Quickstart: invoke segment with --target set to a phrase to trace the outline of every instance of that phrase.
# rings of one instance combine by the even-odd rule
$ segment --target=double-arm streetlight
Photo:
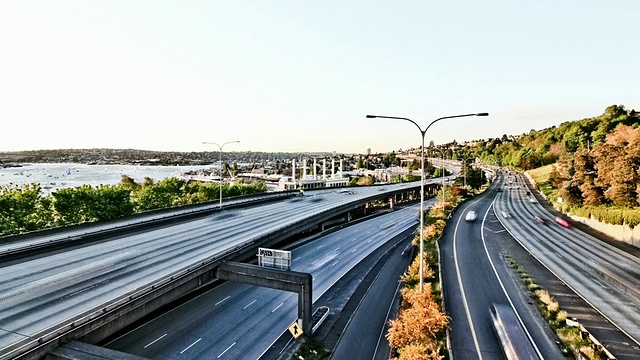
[[[424,130],[414,121],[410,119],[402,117],[397,117],[374,115],[366,115],[366,118],[379,118],[403,120],[413,123],[419,130],[421,134],[421,182],[420,193],[421,197],[420,202],[420,257],[420,263],[419,288],[421,293],[423,290],[424,274],[423,276],[424,268],[423,240],[424,232],[424,190],[424,175],[425,171],[424,156],[424,149],[425,135],[428,129],[436,122],[441,120],[454,118],[476,116],[488,116],[488,113],[475,113],[473,114],[456,115],[452,116],[442,117],[432,121]]]
[[[219,205],[220,211],[222,208],[222,175],[223,177],[222,170],[222,151],[224,146],[228,144],[234,143],[238,143],[241,141],[229,141],[231,142],[226,142],[221,145],[217,143],[211,142],[203,142],[203,144],[209,144],[216,145],[219,149],[220,158],[219,156],[220,165],[219,176],[220,174],[219,183],[220,192],[219,201]]]

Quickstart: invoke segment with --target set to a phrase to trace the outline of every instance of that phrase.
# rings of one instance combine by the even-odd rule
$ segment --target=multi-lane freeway
[[[38,343],[38,339],[65,325],[72,327],[85,314],[102,310],[104,305],[116,299],[126,299],[129,294],[142,287],[170,277],[193,266],[232,252],[236,249],[297,222],[303,222],[312,215],[329,212],[336,207],[404,188],[416,188],[416,183],[387,185],[382,187],[355,188],[347,193],[335,190],[326,190],[280,202],[238,209],[232,209],[204,218],[144,232],[120,235],[112,239],[66,251],[37,256],[26,261],[0,264],[0,358],[10,358],[27,347]]]
[[[227,282],[141,326],[108,344],[109,348],[154,359],[257,359],[296,319],[297,298],[295,294],[254,286]],[[313,275],[313,296],[315,301],[345,274],[376,249],[402,233],[412,232],[417,224],[417,204],[356,224],[303,245],[292,251],[292,270],[307,272]],[[378,331],[385,325],[383,320]]]
[[[513,278],[508,267],[503,260],[498,237],[504,236],[504,230],[496,219],[491,208],[497,184],[472,201],[464,204],[450,221],[441,241],[441,260],[445,306],[451,318],[450,334],[452,357],[456,359],[491,359],[502,358],[502,349],[492,327],[491,308],[493,304],[503,305],[513,309],[526,331],[528,340],[535,345],[535,350],[529,354],[530,359],[546,358],[550,359],[561,358],[562,354],[554,343],[549,329],[541,324],[535,310],[528,303],[528,299],[522,295],[521,287]],[[475,211],[478,215],[475,221],[464,221],[467,211]]]
[[[514,238],[553,273],[613,323],[630,338],[619,345],[627,347],[629,352],[639,354],[640,338],[640,262],[639,258],[575,228],[567,228],[555,222],[554,216],[544,209],[524,182],[523,177],[512,173],[506,177],[504,191],[497,196],[495,203],[495,211],[500,221]],[[502,215],[502,211],[512,216],[507,218]]]

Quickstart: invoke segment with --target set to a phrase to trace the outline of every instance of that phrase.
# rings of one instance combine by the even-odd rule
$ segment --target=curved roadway
[[[80,316],[100,308],[110,301],[124,297],[129,293],[204,261],[215,259],[259,238],[319,213],[329,211],[337,206],[398,189],[416,187],[415,183],[350,189],[349,194],[333,190],[318,191],[306,196],[275,203],[239,209],[231,209],[219,214],[192,221],[132,235],[121,235],[112,240],[15,264],[0,265],[0,358],[11,357],[22,344],[34,342],[39,336],[72,321]]]
[[[145,357],[157,359],[256,359],[297,319],[297,294],[290,293],[249,285],[227,282],[206,293],[160,316],[110,343],[107,347]],[[345,274],[376,249],[396,236],[417,226],[417,204],[340,230],[292,250],[292,270],[308,272],[314,276],[313,297],[315,301]]]
[[[506,188],[497,198],[495,204],[496,215],[505,210],[513,216],[507,219],[499,215],[504,226],[528,251],[571,288],[630,337],[636,344],[636,351],[640,343],[640,259],[575,228],[565,228],[554,222],[554,216],[547,212],[538,201],[530,202],[531,196],[520,175],[509,175],[506,183],[512,188]],[[535,216],[545,219],[547,225],[539,224],[534,220]]]
[[[452,218],[441,240],[441,260],[445,306],[448,314],[451,318],[450,334],[452,355],[453,359],[495,359],[503,357],[499,342],[493,331],[490,310],[491,304],[501,304],[511,307],[516,313],[528,336],[536,346],[536,352],[529,354],[531,359],[553,359],[563,357],[553,340],[553,335],[537,314],[537,310],[530,305],[521,285],[515,280],[504,260],[500,243],[504,236],[508,236],[495,217],[491,208],[498,183],[478,197],[462,205]],[[465,222],[465,216],[469,210],[474,210],[478,215],[474,222]]]

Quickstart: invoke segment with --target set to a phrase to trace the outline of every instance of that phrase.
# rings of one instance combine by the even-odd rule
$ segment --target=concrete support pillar
[[[394,197],[390,197],[389,199],[389,203],[390,209],[393,209],[394,207]]]
[[[323,159],[323,179],[327,180],[326,179],[326,159]]]

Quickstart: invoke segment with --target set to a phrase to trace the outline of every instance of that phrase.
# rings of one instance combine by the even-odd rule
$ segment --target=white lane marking
[[[215,304],[216,307],[218,305],[230,298],[230,296],[228,296],[218,302],[216,303]]]
[[[275,308],[270,312],[273,313],[278,309],[285,303],[283,302],[280,304]]]
[[[331,264],[332,267],[338,264],[339,262],[339,260]]]
[[[378,349],[383,337],[385,328],[387,322],[384,323],[382,327],[376,348],[372,357],[372,359],[375,359],[377,354]],[[394,305],[395,305],[393,300],[389,306],[386,317],[386,319],[388,319]],[[399,280],[394,295],[394,299],[398,294],[401,283]]]
[[[166,336],[167,336],[167,333],[165,333],[165,334],[161,336],[145,346],[144,347],[145,349],[153,344]]]
[[[297,257],[292,260],[295,261],[296,261],[300,259],[300,257]]]
[[[557,252],[555,252],[556,255],[562,259],[564,259],[562,255]]]
[[[367,243],[371,243],[372,241],[372,239],[371,239],[367,241]]]
[[[257,300],[258,299],[254,300],[250,303],[243,307],[243,310],[247,308],[253,304],[257,301]]]
[[[606,286],[605,286],[594,278],[591,279],[602,287],[606,289]]]
[[[544,359],[532,337],[523,322],[510,297],[507,292],[505,287],[499,276],[496,268],[489,254],[485,239],[484,233],[484,229],[482,229],[481,234],[484,249],[488,259],[489,260],[494,273],[505,295],[517,318],[525,332],[530,342],[533,346],[537,354],[539,359]],[[484,221],[489,213],[495,202],[495,197],[494,200],[488,208],[485,214],[483,221]]]
[[[454,231],[453,247],[454,259],[454,264],[455,264],[458,282],[461,292],[463,303],[472,335],[472,337],[476,351],[480,360],[484,359],[483,358],[480,349],[475,330],[471,316],[462,281],[457,254],[457,233],[462,217],[460,216],[456,224]],[[464,214],[469,207],[481,200],[479,199],[472,203],[467,206],[463,211]]]
[[[333,250],[336,251],[337,251],[341,248],[339,247],[338,247]]]
[[[350,252],[353,253],[357,251],[357,248],[355,248],[355,249]]]
[[[193,346],[200,341],[201,341],[202,338],[200,338],[194,342],[186,348],[179,353],[181,354],[185,352]]]
[[[236,342],[235,342],[232,344],[227,348],[220,354],[216,357],[218,358],[222,357],[224,354],[236,344]]]

